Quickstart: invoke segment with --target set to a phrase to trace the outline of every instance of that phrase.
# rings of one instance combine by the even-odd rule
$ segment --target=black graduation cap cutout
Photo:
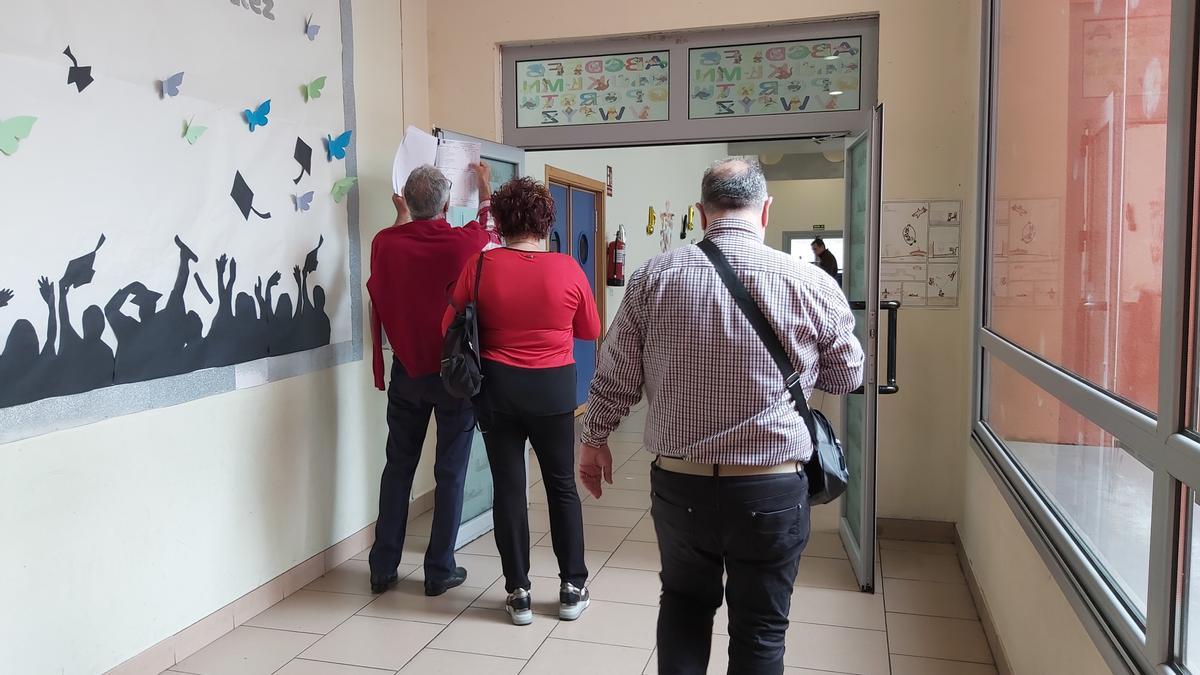
[[[248,220],[251,212],[263,219],[268,219],[272,217],[269,212],[264,214],[254,209],[252,203],[254,198],[254,194],[238,170],[235,175],[233,186],[230,194],[235,203],[246,220]]]
[[[317,247],[308,253],[305,262],[303,270],[306,273],[314,272],[318,266],[318,252],[323,243],[323,235],[321,235]]]
[[[311,175],[311,170],[312,148],[298,136],[294,154],[294,159],[301,167],[301,173],[292,181],[297,185],[305,174]]]
[[[67,83],[74,84],[77,88],[78,92],[83,92],[94,80],[91,74],[91,66],[79,66],[78,61],[73,54],[69,45],[64,50],[63,54],[69,58],[73,64],[69,69]]]
[[[129,286],[132,294],[131,302],[140,307],[148,308],[152,309],[156,307],[158,300],[162,297],[161,293],[148,289],[145,285],[140,282],[134,282]]]
[[[83,256],[74,259],[69,262],[60,283],[65,288],[78,288],[91,282],[95,274],[94,263],[97,252],[106,240],[102,233],[94,250]]]

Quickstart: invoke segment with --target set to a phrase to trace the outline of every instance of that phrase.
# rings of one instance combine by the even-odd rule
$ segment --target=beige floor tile
[[[838,533],[824,532],[813,532],[803,553],[804,557],[819,557],[839,559],[849,559]]]
[[[537,534],[543,534],[550,531],[550,523],[548,511],[544,510],[538,510],[531,508],[529,512],[529,529],[532,537]]]
[[[800,563],[795,586],[808,586],[855,591],[859,590],[859,586],[849,561],[827,558],[814,558],[803,558]]]
[[[532,608],[535,613],[547,616],[557,617],[559,609],[559,591],[560,582],[558,578],[530,576],[532,600]],[[502,577],[481,595],[472,602],[473,607],[492,610],[504,610],[508,594],[505,581]]]
[[[957,552],[954,544],[881,539],[878,546],[882,550],[901,550],[910,552],[951,556],[957,556]]]
[[[556,625],[557,620],[535,614],[533,623],[527,626],[513,626],[506,612],[474,608],[470,608],[444,630],[430,646],[437,649],[452,650],[527,660],[531,658]]]
[[[992,657],[980,622],[965,620],[892,613],[886,614],[890,650],[895,654],[991,664]]]
[[[493,532],[489,532],[471,542],[457,551],[456,554],[482,555],[495,557],[499,557],[499,553],[495,541],[495,537]]]
[[[402,552],[401,564],[405,564],[422,566],[424,559],[430,540],[428,536],[408,534],[406,537]]]
[[[358,615],[398,620],[415,621],[440,624],[449,624],[480,595],[482,589],[464,586],[451,589],[441,596],[429,597],[424,594],[423,582],[409,579],[403,581],[358,611]]]
[[[400,671],[399,675],[516,675],[526,666],[526,660],[506,658],[440,650],[427,648],[415,657]]]
[[[973,620],[979,619],[967,585],[885,578],[884,583],[887,611],[892,612]]]
[[[636,454],[619,467],[619,472],[625,474],[649,476],[651,472],[652,462],[641,458]]]
[[[616,550],[606,564],[610,567],[647,570],[656,572],[661,570],[661,559],[658,543],[626,541]]]
[[[657,607],[659,603],[661,584],[658,572],[619,568],[606,565],[591,581],[589,588],[593,599],[638,604]]]
[[[585,503],[582,508],[583,520],[585,524],[633,528],[645,514],[645,511],[611,508],[602,506],[590,505]],[[548,526],[545,531],[549,531]]]
[[[351,557],[352,560],[358,560],[365,561],[369,560],[369,556],[371,548],[370,546]]]
[[[801,586],[794,589],[789,617],[790,621],[874,630],[885,630],[884,599],[881,595],[850,591]]]
[[[433,515],[433,511],[431,510],[418,516],[408,523],[406,530],[407,536],[414,536],[429,537],[431,533]]]
[[[657,537],[653,519],[648,513],[638,523],[631,531],[627,538],[630,541],[657,542]]]
[[[302,654],[302,658],[340,663],[395,671],[402,667],[428,644],[444,628],[439,625],[362,616],[354,616],[322,638]]]
[[[650,491],[650,478],[648,473],[639,473],[627,472],[622,470],[613,474],[613,487],[617,489],[630,490],[637,490]]]
[[[530,576],[559,578],[559,565],[552,548],[545,546],[533,546],[530,553]],[[591,575],[597,572],[604,566],[610,555],[609,552],[585,550],[585,562]]]
[[[319,639],[320,636],[309,634],[242,626],[237,628],[173,667],[173,671],[198,675],[269,675],[291,660]]]
[[[583,527],[584,531],[584,544],[586,550],[592,550],[612,552],[622,543],[630,532],[632,528],[625,528],[585,524]],[[541,546],[552,546],[552,533],[548,533],[535,543]]]
[[[551,634],[556,638],[630,647],[649,650],[654,649],[658,609],[654,607],[596,600],[592,600],[590,606],[579,620],[571,622],[560,622]]]
[[[294,659],[278,671],[274,675],[391,675],[394,671],[380,669],[368,668],[343,664],[303,659]]]
[[[467,570],[467,578],[463,585],[471,588],[484,589],[492,585],[502,572],[500,557],[493,556],[456,553],[455,557],[457,565]],[[424,583],[425,578],[424,568],[417,568],[407,579]]]
[[[707,675],[725,675],[728,667],[728,640],[725,636],[718,635],[714,636]],[[784,675],[845,675],[829,671],[819,671],[799,668],[785,667]],[[657,651],[655,651],[644,672],[647,675],[657,675]]]
[[[646,510],[650,508],[649,490],[625,490],[605,485],[602,495],[599,500],[589,494],[585,500],[585,504],[616,508]]]
[[[996,675],[997,671],[993,666],[956,661],[940,660],[894,654],[891,657],[892,675]]]
[[[649,660],[651,650],[564,640],[551,637],[541,647],[520,675],[562,675],[565,671],[575,675],[639,675]]]
[[[345,562],[307,585],[304,590],[331,592],[364,595],[371,595],[370,576],[370,567],[366,561],[352,559]],[[401,580],[417,569],[415,565],[400,565],[397,571]]]
[[[813,624],[793,624],[787,632],[785,662],[787,666],[861,675],[888,675],[890,670],[888,658],[888,636],[884,632]]]
[[[371,601],[369,596],[301,590],[286,598],[248,621],[246,625],[264,628],[322,634],[326,634]]]
[[[885,549],[880,551],[882,575],[887,578],[892,578],[949,583],[966,584],[965,579],[957,558],[938,554],[919,553],[903,550]]]

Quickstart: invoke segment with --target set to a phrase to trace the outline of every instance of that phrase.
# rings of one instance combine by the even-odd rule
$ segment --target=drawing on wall
[[[957,307],[959,294],[960,254],[962,201],[942,200],[938,201],[905,201],[885,202],[882,209],[880,240],[881,261],[880,272],[882,300],[899,299],[907,307]]]
[[[990,243],[991,275],[991,293],[998,305],[1020,305],[1057,306],[1061,303],[1062,273],[1061,260],[1063,241],[1059,200],[1052,198],[1010,198],[996,200],[994,207],[994,226]]]
[[[5,246],[22,253],[4,258],[0,275],[0,443],[293,376],[362,358],[356,208],[320,196],[333,185],[349,195],[357,159],[347,130],[353,128],[352,73],[343,53],[343,25],[350,9],[347,0],[303,0],[289,10],[294,21],[271,22],[234,4],[155,3],[153,22],[167,31],[163,40],[147,44],[137,28],[103,6],[48,0],[16,8],[0,26],[0,70],[12,76],[9,93],[0,104],[0,119],[37,116],[37,134],[15,128],[12,142],[0,142],[0,180],[8,189],[0,203],[0,222],[14,224]],[[88,38],[67,36],[76,48],[49,52],[29,38],[55,26],[92,26]],[[295,28],[315,10],[335,38],[312,42]],[[315,72],[329,72],[325,95],[305,97],[294,87]],[[331,162],[314,164],[307,139],[327,139]],[[257,63],[260,67],[230,70],[226,58]],[[213,50],[212,34],[229,37],[220,50]]]
[[[697,48],[689,49],[688,94],[690,119],[858,110],[860,105],[861,36],[850,36],[826,39]]]
[[[669,51],[644,52],[537,60],[516,62],[517,128],[526,128],[661,121],[669,119],[670,68]]]

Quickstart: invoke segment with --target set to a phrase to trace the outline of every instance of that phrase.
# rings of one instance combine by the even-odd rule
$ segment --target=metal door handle
[[[878,385],[878,394],[883,395],[897,394],[899,390],[896,373],[897,354],[898,311],[901,306],[901,302],[897,300],[880,301],[880,309],[888,313],[888,338],[886,348],[886,384]],[[850,301],[850,307],[855,310],[866,310],[866,301]],[[854,393],[863,393],[863,387],[859,387]]]

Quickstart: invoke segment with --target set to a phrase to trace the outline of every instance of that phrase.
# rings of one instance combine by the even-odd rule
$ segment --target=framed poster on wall
[[[859,35],[812,40],[689,48],[689,119],[789,114],[858,110],[860,106],[860,83],[862,39]]]
[[[530,128],[661,121],[669,119],[670,81],[670,55],[667,50],[564,58],[555,58],[516,62],[517,102],[516,118],[518,128]]]

